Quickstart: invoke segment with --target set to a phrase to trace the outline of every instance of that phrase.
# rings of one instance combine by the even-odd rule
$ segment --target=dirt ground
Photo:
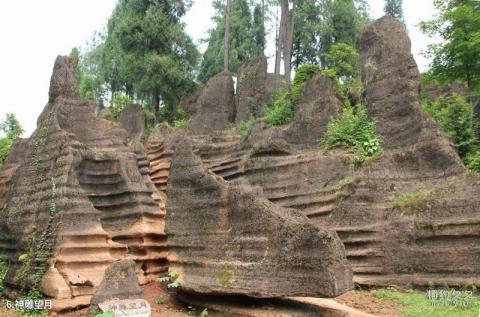
[[[370,314],[376,315],[380,317],[401,317],[399,312],[403,305],[390,301],[384,300],[379,299],[375,297],[368,291],[353,290],[335,298],[335,302],[336,301],[340,303],[357,309]]]
[[[198,316],[202,308],[188,307],[177,301],[172,292],[167,290],[159,284],[153,283],[143,287],[145,299],[150,303],[152,310],[152,317],[175,317]],[[382,317],[401,317],[399,311],[402,306],[393,302],[376,298],[368,291],[363,290],[359,291],[351,291],[336,298],[335,301],[370,314]],[[88,309],[77,310],[77,311],[60,314],[52,313],[49,315],[52,317],[56,316],[67,317],[88,317]],[[0,305],[0,317],[20,317],[21,315],[12,310],[8,310],[2,305]],[[157,298],[163,298],[162,303],[157,304]]]

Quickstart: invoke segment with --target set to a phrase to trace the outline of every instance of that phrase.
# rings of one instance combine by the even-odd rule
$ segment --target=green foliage
[[[323,69],[328,67],[325,58],[325,53],[329,52],[335,43],[344,43],[354,47],[357,35],[362,26],[369,22],[370,18],[368,13],[369,9],[368,1],[362,0],[346,0],[326,1],[304,0],[298,2],[296,6],[294,18],[293,51],[293,65],[297,68],[301,65],[307,63],[321,65]]]
[[[357,63],[358,58],[358,54],[355,48],[351,45],[344,43],[336,43],[331,46],[329,51],[324,54],[326,64],[329,69],[331,69],[344,81],[358,76]]]
[[[470,153],[466,156],[466,164],[467,168],[478,173],[480,173],[480,152],[478,149],[477,151]]]
[[[255,120],[252,116],[248,120],[241,122],[240,121],[237,125],[237,127],[242,137],[246,137],[248,134]]]
[[[337,117],[332,119],[328,124],[326,133],[323,141],[323,145],[327,150],[339,146],[344,146],[355,155],[355,160],[360,163],[365,161],[366,158],[378,155],[382,152],[382,143],[380,138],[375,131],[375,122],[369,118],[364,107],[360,105],[355,107],[344,106],[341,112]]]
[[[439,14],[434,20],[422,22],[420,27],[424,33],[432,37],[439,37],[443,40],[436,44],[430,45],[428,49],[425,53],[426,56],[433,59],[431,66],[431,72],[441,83],[446,84],[458,80],[466,82],[471,92],[480,91],[480,13],[480,2],[473,0],[437,0],[433,2]]]
[[[287,92],[279,90],[273,93],[272,101],[268,106],[266,110],[264,120],[267,124],[274,125],[282,125],[287,124],[291,122],[294,114],[292,104],[289,96]]]
[[[175,120],[173,126],[176,129],[180,129],[184,127],[189,121],[188,119],[178,119],[180,120]]]
[[[0,168],[2,165],[9,153],[12,145],[12,140],[11,140],[8,138],[0,138]]]
[[[471,305],[467,307],[453,306],[436,306],[432,305],[432,301],[428,299],[425,293],[420,293],[409,290],[401,292],[390,289],[380,289],[372,291],[373,296],[382,300],[395,302],[402,305],[400,312],[402,316],[409,317],[427,316],[430,317],[466,317],[477,316],[480,303],[479,299],[475,296],[472,296],[471,301]],[[466,297],[465,300],[469,300]]]
[[[398,209],[407,214],[424,210],[432,203],[436,196],[436,192],[432,190],[419,190],[415,191],[404,193],[396,197],[393,202],[393,208]]]
[[[205,310],[204,308],[198,316],[199,317],[207,317],[209,316],[208,311],[208,310],[206,307]]]
[[[21,135],[24,131],[21,126],[15,115],[12,113],[7,113],[5,118],[0,124],[0,130],[4,133],[7,138],[13,141],[13,140]]]
[[[385,15],[394,17],[394,18],[398,19],[401,23],[405,25],[405,24],[402,5],[403,5],[403,0],[385,0],[385,4],[384,9]]]
[[[260,6],[256,6],[252,15],[248,0],[236,0],[232,2],[231,15],[231,26],[229,40],[229,72],[237,73],[240,66],[253,58],[263,54],[265,43],[265,31],[263,25],[264,17]],[[203,55],[198,78],[202,82],[206,82],[210,78],[223,70],[224,52],[225,14],[225,0],[214,0],[213,5],[215,10],[215,14],[212,19],[214,23],[214,27],[210,29],[208,39],[204,41],[208,43],[208,47]]]
[[[114,96],[112,105],[108,108],[108,112],[107,115],[110,120],[114,121],[118,121],[120,114],[124,108],[133,103],[132,99],[128,96],[120,92],[116,92]]]
[[[188,8],[188,3],[182,0],[168,1],[120,0],[117,4],[108,22],[106,33],[93,50],[96,68],[95,73],[109,89],[114,96],[119,90],[132,98],[151,102],[151,109],[154,115],[158,118],[160,107],[166,106],[172,109],[178,104],[180,96],[189,93],[194,87],[194,70],[197,63],[198,53],[190,37],[185,33],[183,24],[181,20]]]
[[[299,101],[303,88],[304,83],[311,77],[315,74],[321,73],[321,69],[317,65],[309,64],[306,64],[299,66],[295,73],[295,77],[293,81],[292,87],[291,100],[294,105]]]
[[[167,288],[177,288],[181,285],[180,281],[178,281],[179,274],[177,272],[173,271],[170,271],[166,276],[160,277],[157,281],[161,283],[167,283]]]
[[[422,109],[433,118],[447,135],[451,137],[459,154],[467,163],[473,167],[477,166],[476,160],[478,149],[478,141],[475,132],[477,125],[472,105],[463,97],[455,94],[442,96],[434,101],[423,100]]]
[[[27,253],[23,254],[19,257],[20,267],[16,272],[15,277],[16,282],[22,286],[21,294],[29,299],[43,299],[40,289],[43,278],[48,268],[48,260],[52,257],[55,237],[55,233],[58,227],[59,222],[57,216],[57,186],[55,181],[52,177],[51,182],[51,195],[48,209],[49,215],[47,222],[43,231],[39,231],[34,225],[27,239],[26,250]],[[26,282],[31,278],[31,284]],[[32,313],[40,313],[35,311]]]
[[[159,296],[155,299],[155,303],[158,305],[162,305],[165,301],[164,297],[160,295],[161,296]]]

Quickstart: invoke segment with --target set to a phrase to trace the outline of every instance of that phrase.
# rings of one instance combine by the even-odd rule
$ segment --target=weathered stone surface
[[[183,96],[180,101],[180,108],[184,110],[190,117],[194,116],[197,112],[197,101],[202,90],[201,89],[197,89],[193,94],[187,96]]]
[[[359,62],[362,78],[366,91],[367,112],[378,121],[376,130],[384,137],[384,148],[393,149],[408,145],[412,145],[416,143],[423,127],[419,102],[420,82],[419,72],[411,51],[411,44],[403,26],[393,17],[384,17],[364,28],[359,37],[357,46],[359,51]]]
[[[176,144],[180,141],[184,134],[179,133],[169,126],[168,124],[163,123],[156,126],[155,130],[151,134],[148,139],[145,146],[150,168],[149,169],[151,180],[155,186],[156,190],[153,196],[159,207],[162,216],[165,217],[166,212],[165,208],[167,197],[166,193],[168,177],[170,171],[171,157]],[[157,224],[161,227],[162,232],[164,232],[164,219],[163,217],[161,224]]]
[[[239,69],[236,93],[236,117],[235,121],[238,122],[245,121],[251,118],[258,118],[263,116],[264,108],[266,105],[266,98],[267,64],[267,57],[260,57],[248,62]]]
[[[142,291],[138,282],[135,270],[135,262],[130,259],[125,259],[113,263],[106,269],[102,280],[91,300],[91,310],[95,310],[99,304],[112,300],[137,299],[142,299],[143,297]]]
[[[341,98],[336,91],[335,84],[328,76],[322,75],[315,75],[306,81],[303,87],[301,97],[295,109],[295,113],[293,121],[285,132],[285,137],[288,142],[303,147],[314,147],[319,145],[323,136],[326,131],[328,122],[338,113],[342,106]]]
[[[119,121],[121,125],[127,132],[128,138],[131,140],[140,140],[145,132],[145,115],[141,106],[136,104],[131,104],[124,108],[120,114]]]
[[[244,182],[226,182],[205,169],[199,157],[194,154],[189,139],[184,139],[177,144],[173,157],[167,188],[167,208],[166,231],[168,235],[170,269],[180,274],[181,289],[204,293],[243,294],[256,297],[270,297],[296,295],[336,296],[351,288],[351,273],[344,256],[343,246],[334,232],[318,228],[308,222],[307,218],[295,210],[279,207],[262,198],[262,194]]]
[[[49,101],[38,122],[38,127],[26,145],[22,143],[22,153],[15,147],[9,160],[16,161],[11,171],[8,166],[3,166],[0,175],[8,174],[9,189],[3,200],[0,221],[0,253],[7,257],[11,264],[6,280],[6,292],[14,297],[22,288],[29,289],[33,276],[47,272],[42,283],[42,289],[56,300],[61,307],[67,308],[85,302],[85,298],[91,297],[102,278],[104,270],[113,262],[128,256],[134,260],[139,280],[144,283],[155,278],[166,270],[166,239],[162,230],[163,216],[152,197],[156,190],[149,178],[148,162],[139,142],[129,142],[126,131],[117,124],[95,116],[95,106],[80,99],[76,85],[72,65],[67,57],[58,57],[55,64]],[[21,254],[27,254],[31,258],[48,258],[39,260],[38,270],[23,266],[27,276],[18,277],[22,263],[18,259]],[[71,276],[80,276],[86,283],[79,283],[78,279],[72,280]],[[45,250],[46,246],[51,247],[51,252]],[[61,277],[65,282],[58,282]],[[60,291],[54,292],[56,286]]]
[[[230,73],[223,72],[216,75],[210,79],[200,93],[197,102],[197,112],[192,118],[186,127],[188,131],[194,134],[203,134],[208,133],[225,128],[226,125],[234,121],[236,112],[234,94],[234,84]]]
[[[300,147],[285,142],[285,132],[289,127],[269,127],[260,122],[255,123],[246,139],[234,135],[234,130],[226,130],[211,136],[199,136],[193,139],[194,148],[206,168],[230,183],[227,193],[238,184],[247,181],[249,186],[262,189],[256,196],[263,195],[276,205],[297,209],[317,225],[334,229],[344,244],[347,258],[354,271],[354,280],[358,283],[377,286],[395,285],[406,286],[426,286],[430,280],[437,284],[447,283],[453,287],[471,283],[479,286],[480,236],[478,229],[480,222],[480,198],[477,193],[480,188],[480,177],[465,172],[463,164],[454,149],[451,142],[431,119],[419,110],[419,75],[409,50],[408,38],[400,24],[389,18],[383,18],[366,28],[361,36],[360,51],[364,63],[376,61],[381,67],[363,67],[362,73],[366,83],[366,106],[370,113],[377,113],[376,120],[386,145],[382,156],[354,169],[351,154],[340,151],[325,152],[311,147]],[[394,206],[394,199],[405,193],[421,193],[422,199],[414,203],[414,210],[407,210]],[[201,209],[205,210],[214,199],[202,192],[199,196],[205,199]],[[398,130],[403,124],[406,131],[399,135],[388,130],[390,126]],[[397,56],[400,62],[390,61],[388,56]],[[414,124],[409,126],[411,118]]]

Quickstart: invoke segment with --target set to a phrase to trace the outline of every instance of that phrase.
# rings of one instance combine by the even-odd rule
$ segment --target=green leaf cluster
[[[282,125],[290,123],[293,119],[294,112],[290,96],[286,91],[278,90],[274,92],[272,97],[272,101],[267,107],[265,113],[264,121],[268,124],[273,125]]]
[[[425,53],[426,57],[433,59],[431,66],[431,72],[440,83],[447,84],[459,80],[466,83],[472,93],[480,93],[480,2],[475,0],[435,0],[434,4],[439,13],[435,20],[426,21],[421,23],[421,28],[424,33],[432,37],[439,37],[443,40],[436,44],[430,45]]]
[[[315,74],[320,74],[321,70],[319,66],[311,64],[303,64],[296,70],[294,80],[292,84],[292,90],[291,95],[292,103],[295,104],[300,100],[301,95],[305,82]]]
[[[248,120],[240,122],[237,125],[237,127],[242,137],[246,137],[248,134],[255,120],[252,116]]]
[[[434,200],[436,195],[435,191],[431,190],[419,190],[415,191],[404,193],[396,197],[393,202],[393,207],[402,211],[406,213],[411,213],[417,211],[421,211],[427,208],[430,204]]]
[[[107,115],[111,121],[118,121],[120,116],[120,114],[125,108],[133,103],[133,100],[128,96],[121,92],[118,92],[114,95],[112,104],[108,109]]]
[[[385,0],[384,11],[386,16],[391,16],[399,20],[401,23],[405,25],[405,23],[402,5],[403,7],[403,0]]]
[[[479,143],[475,132],[478,127],[478,123],[474,115],[474,111],[472,106],[465,97],[455,94],[443,95],[435,101],[423,100],[422,105],[423,110],[433,118],[447,135],[452,138],[456,149],[459,154],[464,160],[469,168],[480,172],[479,159]]]
[[[14,140],[18,137],[24,132],[19,122],[16,117],[13,113],[7,113],[5,118],[0,124],[0,132],[1,130],[6,137],[0,138],[0,166],[2,165],[9,153]]]
[[[362,0],[330,0],[326,1],[308,0],[297,1],[294,18],[293,51],[293,64],[296,69],[301,65],[306,63],[318,65],[325,69],[329,67],[325,54],[331,50],[332,46],[337,43],[343,43],[353,47],[355,44],[358,33],[363,26],[370,21],[368,1]]]
[[[368,115],[364,107],[360,105],[353,107],[346,105],[342,110],[338,116],[330,121],[327,126],[327,130],[323,141],[323,145],[327,150],[339,146],[344,146],[355,155],[355,160],[360,163],[365,161],[366,158],[378,155],[382,152],[382,143],[381,138],[375,133],[375,123]]]

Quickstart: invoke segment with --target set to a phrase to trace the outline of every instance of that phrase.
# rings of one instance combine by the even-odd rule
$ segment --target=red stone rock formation
[[[44,294],[57,300],[55,307],[66,308],[87,303],[102,279],[104,270],[114,261],[127,257],[135,260],[138,278],[143,284],[166,270],[166,239],[162,229],[163,217],[152,197],[155,188],[149,178],[148,164],[142,146],[136,142],[129,143],[126,131],[117,124],[94,116],[94,106],[80,99],[74,76],[73,66],[67,57],[58,57],[55,63],[48,103],[39,119],[37,128],[25,149],[10,180],[10,186],[1,215],[0,226],[3,230],[0,239],[0,253],[6,252],[11,265],[6,281],[6,292],[11,298],[32,287],[38,287]],[[2,173],[6,173],[8,166],[4,166]]]

